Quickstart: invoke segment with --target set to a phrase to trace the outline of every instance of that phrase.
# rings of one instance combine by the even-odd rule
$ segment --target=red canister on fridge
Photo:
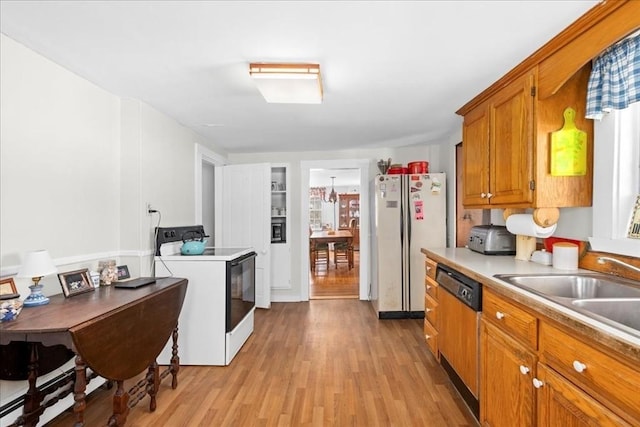
[[[428,173],[428,164],[430,164],[426,161],[416,161],[412,162],[408,162],[408,173],[413,174],[423,174]]]

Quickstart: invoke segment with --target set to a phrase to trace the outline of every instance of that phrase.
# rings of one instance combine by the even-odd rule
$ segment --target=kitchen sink
[[[577,299],[614,298],[640,298],[640,287],[633,286],[624,279],[612,278],[606,275],[578,274],[521,275],[500,275],[494,277],[543,296]]]
[[[569,273],[567,274],[496,274],[494,277],[555,302],[575,311],[613,327],[627,332],[640,338],[640,282],[599,273]]]
[[[584,314],[592,314],[602,318],[601,320],[605,323],[610,324],[608,320],[625,326],[632,329],[633,333],[637,335],[640,330],[640,298],[635,299],[597,299],[575,300],[571,304]]]

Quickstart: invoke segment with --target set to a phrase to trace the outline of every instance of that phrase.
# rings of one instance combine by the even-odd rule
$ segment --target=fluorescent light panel
[[[283,64],[261,63],[250,63],[250,75],[254,80],[259,90],[267,102],[272,103],[289,103],[318,104],[322,102],[323,91],[319,64]]]

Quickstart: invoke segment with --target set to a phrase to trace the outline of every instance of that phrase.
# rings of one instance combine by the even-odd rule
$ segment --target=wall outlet
[[[145,209],[147,216],[151,216],[152,213],[156,211],[152,208],[152,207],[150,203],[146,203],[146,209]]]

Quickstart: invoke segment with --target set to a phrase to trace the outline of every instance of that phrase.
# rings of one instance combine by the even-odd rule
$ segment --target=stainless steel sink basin
[[[534,274],[525,275],[509,274],[498,274],[494,277],[555,302],[598,321],[636,336],[640,338],[640,282],[598,273],[575,273],[571,274],[548,274],[544,275]]]
[[[596,316],[601,317],[604,323],[614,322],[632,329],[636,336],[640,330],[640,299],[590,299],[588,300],[573,300],[571,304],[582,312],[585,311]]]
[[[495,275],[495,277],[540,295],[545,296],[575,299],[614,298],[640,298],[640,287],[631,286],[625,279],[613,279],[605,275],[577,274],[552,274],[548,275]]]

